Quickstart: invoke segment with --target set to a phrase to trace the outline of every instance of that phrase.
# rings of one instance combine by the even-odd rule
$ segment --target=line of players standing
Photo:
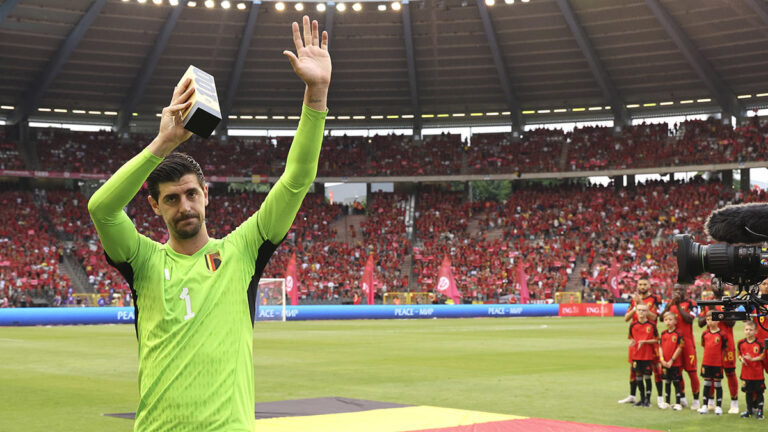
[[[687,372],[692,394],[690,408],[704,415],[712,409],[717,416],[722,414],[722,378],[725,373],[731,398],[729,414],[739,414],[738,398],[739,386],[736,373],[736,362],[741,363],[740,378],[748,409],[741,413],[741,417],[763,418],[764,371],[768,374],[768,354],[764,350],[768,332],[762,326],[768,327],[768,319],[761,317],[744,323],[744,338],[737,343],[734,334],[735,322],[711,320],[711,307],[698,308],[694,299],[687,298],[687,286],[676,285],[672,297],[661,310],[661,297],[651,293],[651,286],[648,279],[642,278],[637,281],[637,290],[625,315],[625,321],[631,322],[629,332],[630,394],[618,403],[630,403],[640,407],[649,407],[652,389],[652,375],[657,389],[657,404],[659,408],[679,410],[689,406],[682,371]],[[700,371],[704,384],[700,398],[700,382],[697,373],[698,362],[693,327],[695,320],[703,330],[700,344],[704,349]],[[760,285],[760,294],[768,294],[768,279]],[[667,329],[659,334],[657,323],[660,316]],[[714,290],[715,299],[722,299],[723,293]],[[674,388],[675,404],[671,404],[671,395]],[[722,306],[717,306],[715,310],[722,310]],[[640,397],[635,396],[639,389]]]

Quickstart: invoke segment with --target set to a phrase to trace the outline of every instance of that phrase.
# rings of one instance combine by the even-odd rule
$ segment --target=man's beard
[[[186,240],[195,237],[199,232],[202,227],[203,220],[197,214],[191,213],[182,216],[172,224],[168,224],[169,227],[178,239]],[[195,223],[189,225],[190,218],[193,218]],[[180,225],[187,225],[183,228],[180,228]]]

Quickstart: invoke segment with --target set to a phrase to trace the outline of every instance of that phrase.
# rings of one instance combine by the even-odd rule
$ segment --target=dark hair
[[[159,197],[159,183],[174,182],[180,180],[184,175],[193,174],[196,176],[201,188],[204,188],[205,180],[200,166],[192,157],[185,153],[171,153],[156,167],[148,177],[146,181],[151,197],[157,201]]]

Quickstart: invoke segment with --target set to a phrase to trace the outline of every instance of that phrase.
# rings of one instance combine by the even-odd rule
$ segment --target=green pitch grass
[[[621,318],[559,318],[553,317],[438,320],[286,322],[257,323],[254,334],[257,402],[333,396],[484,411],[592,423],[677,431],[726,430],[766,430],[768,422],[740,418],[736,415],[704,416],[687,409],[681,412],[619,405],[615,401],[628,395],[627,326]],[[132,431],[132,421],[101,416],[105,413],[134,412],[137,405],[137,351],[133,325],[59,327],[0,328],[0,431]],[[726,384],[723,405],[727,412],[729,398]],[[736,324],[736,338],[742,337],[743,325]],[[742,410],[746,407],[740,392]]]

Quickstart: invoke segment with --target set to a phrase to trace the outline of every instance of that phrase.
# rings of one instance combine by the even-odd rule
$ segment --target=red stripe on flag
[[[532,418],[521,419],[482,423],[444,428],[426,429],[411,432],[655,432],[648,429],[641,429],[580,423],[564,421]]]

